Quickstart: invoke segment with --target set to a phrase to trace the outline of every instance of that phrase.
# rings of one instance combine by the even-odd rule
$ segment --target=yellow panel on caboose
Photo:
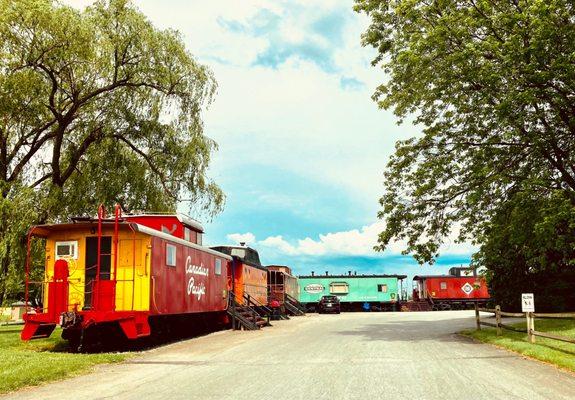
[[[107,254],[101,250],[102,257],[109,257],[110,269],[108,277],[117,279],[115,306],[115,311],[126,311],[131,310],[144,311],[149,310],[150,272],[149,262],[151,249],[150,245],[151,241],[148,235],[121,229],[119,233],[118,254],[118,270],[114,272],[114,262],[115,258],[113,240],[114,233],[112,229],[104,229],[101,237],[107,237],[111,242],[111,251]],[[45,272],[43,292],[44,307],[48,307],[48,287],[47,283],[53,281],[54,271],[54,264],[57,259],[64,259],[68,262],[69,276],[69,302],[68,307],[70,311],[76,309],[81,310],[86,306],[86,302],[90,297],[90,284],[86,285],[86,275],[87,269],[94,277],[96,265],[90,265],[86,270],[87,248],[87,242],[97,238],[92,229],[70,227],[69,229],[54,231],[46,238]]]

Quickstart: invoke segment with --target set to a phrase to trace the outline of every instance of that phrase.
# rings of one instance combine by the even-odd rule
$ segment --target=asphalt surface
[[[225,331],[151,350],[124,364],[99,367],[91,374],[13,393],[2,399],[170,399],[307,399],[427,399],[431,400],[522,399],[575,399],[575,376],[548,365],[523,358],[516,354],[458,336],[455,332],[474,326],[473,313],[466,311],[450,312],[378,313],[353,313],[337,315],[310,315],[276,323],[271,327],[255,332]]]

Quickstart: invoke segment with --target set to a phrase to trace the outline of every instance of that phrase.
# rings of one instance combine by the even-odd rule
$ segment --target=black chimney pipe
[[[314,274],[314,271],[311,271],[311,276],[314,276],[315,272]]]
[[[328,276],[329,275],[327,270],[326,272],[325,270],[325,275]]]

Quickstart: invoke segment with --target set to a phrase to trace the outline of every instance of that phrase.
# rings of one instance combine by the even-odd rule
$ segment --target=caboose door
[[[98,248],[98,237],[86,237],[85,272],[85,288],[84,309],[90,309],[92,308],[94,285],[97,272]],[[100,262],[100,280],[110,280],[111,264],[111,250],[112,238],[108,236],[101,237]]]

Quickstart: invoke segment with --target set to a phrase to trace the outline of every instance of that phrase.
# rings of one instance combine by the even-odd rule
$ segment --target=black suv
[[[318,307],[318,313],[335,313],[340,314],[340,302],[337,296],[329,295],[327,296],[322,296],[319,302]]]

